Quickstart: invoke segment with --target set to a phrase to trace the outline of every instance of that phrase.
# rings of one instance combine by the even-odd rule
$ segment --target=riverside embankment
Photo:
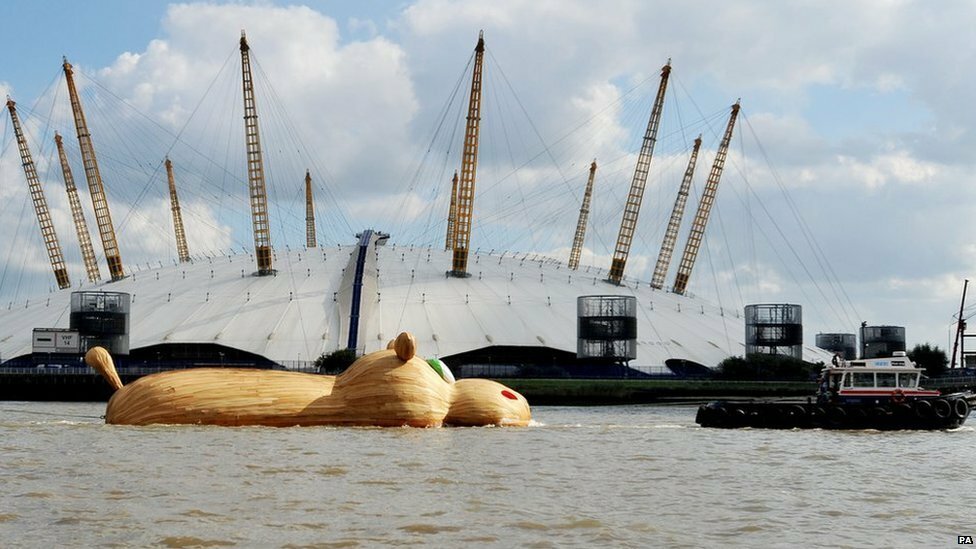
[[[813,381],[744,380],[740,381],[708,379],[640,378],[506,378],[495,379],[523,394],[533,405],[566,405],[577,406],[702,401],[721,398],[765,398],[813,395],[817,387]],[[41,369],[0,368],[0,400],[86,402],[107,401],[113,392],[100,376],[88,368]],[[976,377],[970,376],[927,379],[923,385],[946,393],[976,388]],[[127,384],[141,376],[163,371],[158,368],[129,368],[120,370],[122,381]]]

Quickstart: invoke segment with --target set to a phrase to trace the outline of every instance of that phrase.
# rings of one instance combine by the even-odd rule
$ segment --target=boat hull
[[[964,424],[971,410],[971,405],[976,397],[970,393],[900,402],[852,403],[839,403],[823,404],[794,401],[714,401],[700,407],[696,416],[696,422],[703,427],[718,428],[740,428],[803,429],[808,428],[841,429],[914,430],[929,430],[954,429]]]

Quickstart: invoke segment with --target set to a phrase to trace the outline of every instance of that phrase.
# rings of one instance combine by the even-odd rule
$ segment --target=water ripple
[[[33,546],[61,547],[68,538],[74,546],[257,547],[319,547],[508,545],[522,547],[689,547],[706,546],[791,547],[929,546],[971,521],[966,505],[953,505],[948,495],[976,491],[976,480],[968,471],[976,430],[969,426],[949,432],[712,430],[694,426],[694,406],[574,408],[535,407],[536,421],[531,429],[218,428],[205,426],[118,427],[74,420],[73,415],[101,415],[105,404],[22,403],[0,426],[0,472],[6,484],[0,494],[0,541],[17,540],[34,531]],[[56,415],[40,423],[29,411]]]
[[[175,537],[166,537],[159,540],[159,544],[172,548],[186,548],[209,547],[225,547],[237,545],[235,542],[227,540],[210,540],[198,538],[190,536],[179,536]]]

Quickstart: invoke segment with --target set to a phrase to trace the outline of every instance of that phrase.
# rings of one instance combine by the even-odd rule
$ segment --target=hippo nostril
[[[516,395],[511,392],[507,390],[503,390],[502,389],[501,394],[505,397],[512,400],[517,400],[518,398]]]

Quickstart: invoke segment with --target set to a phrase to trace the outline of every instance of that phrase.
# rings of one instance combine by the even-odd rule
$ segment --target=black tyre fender
[[[969,405],[965,398],[959,398],[954,401],[953,406],[953,412],[957,418],[963,419],[967,417],[970,411]]]
[[[934,401],[933,406],[934,412],[936,417],[943,419],[947,418],[952,412],[952,406],[949,401],[943,399],[939,399]]]
[[[900,416],[913,416],[913,409],[911,405],[903,403],[904,404],[897,404],[892,406],[892,412]]]
[[[827,417],[829,422],[834,425],[838,425],[842,423],[846,420],[848,415],[846,410],[838,406],[833,406],[827,410]]]
[[[913,403],[913,408],[917,417],[921,418],[930,418],[933,414],[933,405],[931,401],[925,400],[918,400]]]
[[[886,418],[894,413],[885,406],[877,406],[872,411],[872,416],[880,418]]]
[[[855,419],[863,419],[869,416],[868,409],[862,407],[858,407],[851,410],[850,416]]]
[[[712,426],[723,427],[728,425],[729,421],[729,414],[727,409],[722,405],[710,405],[708,406],[703,406],[699,409],[699,413],[696,422],[707,426]],[[701,421],[697,421],[700,417]]]
[[[713,422],[714,410],[706,405],[701,405],[697,411],[695,420],[697,424],[701,425],[704,424],[710,424]]]
[[[728,409],[729,415],[729,421],[732,426],[745,426],[748,421],[748,412],[740,406],[736,406]]]

